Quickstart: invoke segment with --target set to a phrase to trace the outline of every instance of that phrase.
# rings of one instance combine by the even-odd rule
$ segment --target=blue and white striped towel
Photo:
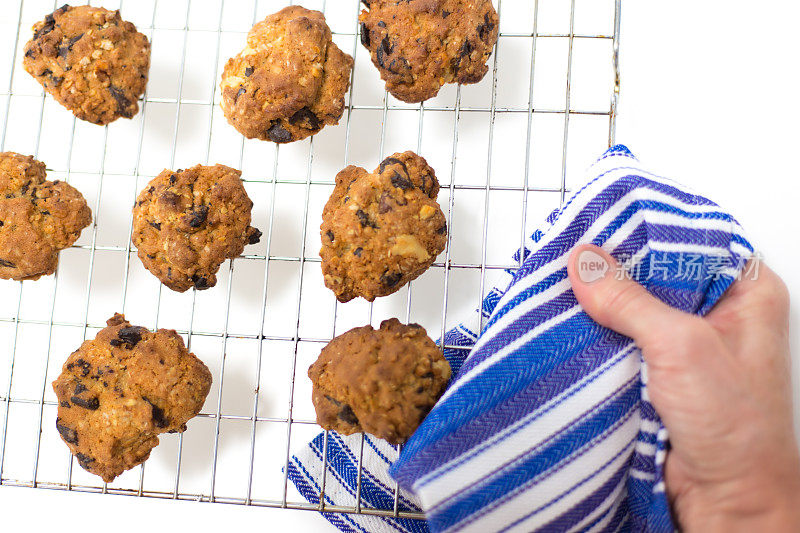
[[[523,264],[485,298],[482,309],[468,321],[449,331],[444,343],[466,348],[445,350],[455,374],[450,387],[400,453],[382,441],[366,436],[363,455],[362,507],[391,509],[394,497],[390,475],[421,500],[421,506],[406,490],[400,490],[400,511],[424,508],[429,522],[356,515],[328,515],[329,520],[344,531],[552,531],[669,531],[673,530],[662,477],[668,435],[647,397],[645,366],[633,341],[593,322],[575,300],[565,271],[570,250],[580,243],[595,243],[626,264],[629,273],[655,296],[677,308],[703,316],[739,275],[753,251],[737,222],[710,200],[687,192],[683,186],[645,170],[623,145],[610,148],[589,170],[589,180],[522,248]],[[354,505],[360,436],[343,437],[329,433],[326,502],[342,505]],[[288,475],[310,502],[318,502],[324,440],[321,433],[299,457],[293,457]],[[478,339],[473,332],[478,331],[482,315],[486,323]]]

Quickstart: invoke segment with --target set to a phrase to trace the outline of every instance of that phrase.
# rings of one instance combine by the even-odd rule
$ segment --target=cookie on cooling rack
[[[46,181],[45,176],[45,165],[32,157],[4,151],[0,156],[0,279],[35,280],[42,276],[52,274],[57,268],[59,251],[70,246],[79,238],[82,230],[91,223],[91,211],[84,198],[78,190],[63,181]]]
[[[386,88],[394,97],[409,103],[420,102],[435,96],[445,83],[478,83],[488,71],[486,63],[498,38],[498,16],[490,0],[410,0],[403,2],[392,0],[370,0],[360,16],[361,26],[361,42],[369,51],[373,62],[386,84]]]
[[[320,252],[325,285],[333,291],[339,301],[344,302],[360,296],[370,301],[395,292],[405,284],[421,275],[444,249],[447,237],[446,219],[436,200],[439,190],[439,184],[434,172],[424,159],[410,151],[387,157],[372,174],[360,167],[348,166],[337,175],[335,188],[324,209],[321,230],[322,247]]]
[[[320,131],[324,126],[337,124],[344,110],[344,96],[348,88],[353,60],[332,42],[331,32],[322,13],[291,5],[269,16],[249,30],[245,49],[226,63],[221,80],[222,101],[221,106],[229,123],[245,136],[280,143],[287,143],[303,139]]]
[[[182,339],[174,330],[160,329],[155,332],[130,324],[122,314],[115,314],[93,340],[86,340],[64,363],[61,373],[52,385],[59,402],[56,429],[84,469],[110,482],[117,476],[147,459],[151,450],[159,444],[158,434],[186,431],[186,422],[198,414],[210,389],[212,378],[210,371],[196,356],[187,350]]]
[[[347,435],[358,432],[367,432],[394,444],[402,443],[413,433],[441,395],[451,375],[451,369],[441,351],[427,335],[425,329],[416,324],[405,325],[394,318],[382,322],[378,331],[369,326],[355,328],[333,339],[322,351],[318,359],[307,371],[313,385],[312,399],[320,426]]]
[[[193,287],[202,290],[216,285],[216,274],[222,262],[239,256],[246,245],[258,243],[262,232],[250,226],[252,203],[242,184],[240,171],[223,165],[207,166],[197,165],[189,169],[176,171],[164,170],[141,191],[133,208],[133,229],[132,240],[145,267],[165,285],[174,291],[183,292]]]
[[[150,45],[145,35],[139,33],[133,23],[122,20],[119,12],[88,6],[73,7],[66,4],[34,25],[34,37],[25,45],[24,67],[59,103],[71,111],[77,118],[104,126],[120,117],[131,118],[138,112],[137,100],[145,91],[150,63]]]

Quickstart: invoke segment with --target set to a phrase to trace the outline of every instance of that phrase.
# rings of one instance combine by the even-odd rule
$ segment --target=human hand
[[[800,531],[800,458],[793,431],[788,336],[789,297],[786,287],[776,274],[761,263],[757,279],[741,279],[734,283],[707,316],[702,318],[667,306],[632,279],[616,279],[617,262],[599,247],[584,245],[573,250],[567,271],[578,302],[597,323],[635,339],[648,366],[648,394],[669,433],[671,445],[665,464],[665,486],[680,528],[689,531]],[[602,258],[608,266],[603,276],[593,281],[578,264]]]

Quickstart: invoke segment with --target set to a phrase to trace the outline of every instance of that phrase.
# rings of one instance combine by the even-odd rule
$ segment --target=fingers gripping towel
[[[399,510],[414,510],[420,505],[406,490],[418,497],[432,531],[673,531],[663,480],[667,433],[646,394],[646,368],[633,341],[593,322],[577,303],[567,277],[567,261],[572,247],[589,242],[607,249],[626,269],[613,275],[630,275],[657,297],[675,308],[700,315],[707,313],[744,268],[753,251],[737,222],[710,200],[686,191],[685,187],[645,170],[624,146],[611,147],[589,170],[588,182],[518,251],[521,267],[508,274],[507,282],[490,291],[476,315],[447,333],[445,354],[453,366],[455,376],[447,391],[400,453],[377,439],[365,437],[361,497],[363,507],[392,508],[394,491],[386,470],[400,484]],[[352,506],[355,494],[359,441],[329,433],[326,502]],[[324,435],[319,436],[305,453],[292,459],[289,475],[309,502],[319,495]],[[425,531],[424,525],[407,519],[339,515],[328,518],[344,531]]]

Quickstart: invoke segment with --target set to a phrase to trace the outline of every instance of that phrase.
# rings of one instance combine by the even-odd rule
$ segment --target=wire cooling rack
[[[338,45],[357,60],[343,118],[310,140],[283,146],[243,139],[226,122],[219,108],[218,80],[225,61],[243,47],[246,31],[257,21],[286,4],[274,1],[108,0],[103,7],[117,9],[152,40],[152,64],[149,85],[136,117],[100,127],[79,121],[53,101],[21,67],[23,45],[30,37],[30,26],[60,5],[46,0],[6,0],[0,7],[0,149],[33,155],[47,164],[49,179],[66,179],[83,192],[93,209],[94,221],[74,247],[62,252],[58,273],[35,282],[0,282],[0,485],[419,518],[421,514],[398,512],[397,490],[393,509],[362,508],[357,495],[351,505],[308,504],[286,480],[287,460],[317,433],[306,370],[326,341],[350,328],[393,316],[423,324],[434,339],[458,321],[458,314],[479,305],[496,270],[519,267],[509,258],[547,213],[562,202],[580,173],[614,138],[619,82],[618,56],[620,0],[497,0],[501,33],[486,78],[477,86],[446,86],[437,97],[419,105],[407,105],[387,95],[358,38],[358,0],[304,1],[303,6],[324,11]],[[107,484],[77,467],[54,429],[57,405],[50,386],[67,356],[118,310],[138,325],[175,328],[214,374],[214,383],[203,410],[182,435],[164,435],[148,461]],[[318,254],[320,213],[338,170],[351,163],[373,169],[386,154],[414,149],[435,167],[442,186],[439,199],[451,228],[447,248],[426,274],[397,293],[370,304],[362,301],[339,305],[323,284]],[[252,223],[264,231],[262,242],[222,267],[216,288],[179,294],[164,289],[141,265],[131,246],[131,207],[138,191],[163,169],[219,162],[242,169],[246,187],[255,204]]]

